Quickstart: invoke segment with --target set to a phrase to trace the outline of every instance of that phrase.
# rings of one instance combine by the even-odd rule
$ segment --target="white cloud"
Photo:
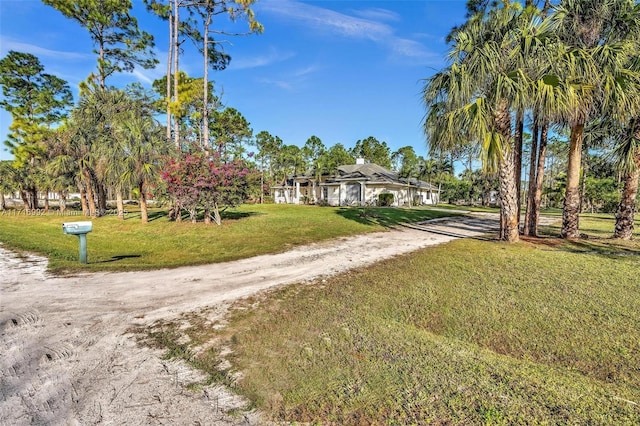
[[[296,92],[307,83],[311,75],[321,69],[321,67],[316,65],[310,65],[305,67],[300,67],[294,70],[286,71],[274,78],[264,77],[260,78],[258,81],[263,84],[277,87],[290,92]]]
[[[362,18],[373,20],[400,21],[401,19],[399,14],[395,12],[380,8],[369,8],[371,9],[355,10],[353,12],[354,14]]]
[[[143,72],[137,69],[135,69],[130,73],[140,81],[147,84],[151,85],[156,78],[153,78],[147,75]]]
[[[435,57],[440,57],[440,55],[430,52],[420,43],[413,40],[400,38],[394,38],[387,43],[389,48],[391,49],[394,54],[398,56],[416,59],[429,59]]]
[[[271,85],[287,91],[292,91],[295,89],[294,88],[290,81],[279,80],[275,79],[261,78],[257,81],[266,85]]]
[[[350,16],[327,9],[307,4],[293,0],[267,0],[260,3],[260,10],[289,18],[320,29],[339,33],[353,38],[379,40],[392,34],[392,28],[385,24],[366,19]]]
[[[242,57],[238,59],[232,57],[229,69],[237,70],[255,68],[267,66],[276,63],[285,61],[296,55],[292,52],[281,52],[271,47],[268,52],[264,54],[248,57]]]
[[[371,8],[352,12],[359,16],[351,16],[328,9],[308,4],[295,0],[265,0],[260,3],[260,10],[293,20],[323,32],[337,33],[353,39],[370,40],[389,50],[394,58],[404,57],[413,61],[420,60],[431,61],[436,54],[430,51],[418,41],[398,36],[393,27],[381,21],[399,21],[400,17],[397,13],[379,8]]]
[[[311,65],[304,68],[299,69],[292,74],[296,77],[303,77],[313,73],[319,70],[319,67],[315,65]]]
[[[0,46],[2,46],[2,51],[6,51],[13,50],[32,54],[39,57],[49,57],[58,59],[77,60],[94,60],[96,55],[92,54],[64,51],[47,49],[33,44],[19,42],[9,38],[3,37],[0,40]]]

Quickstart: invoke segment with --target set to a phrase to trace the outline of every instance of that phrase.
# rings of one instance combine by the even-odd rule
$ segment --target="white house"
[[[365,163],[360,158],[355,165],[345,165],[338,167],[337,173],[333,176],[322,176],[318,178],[309,175],[295,176],[272,188],[275,203],[303,204],[308,203],[325,203],[332,206],[349,205],[378,205],[380,194],[387,193],[393,194],[392,206],[436,204],[440,195],[437,188],[423,181],[413,178],[402,178],[396,173],[376,164]]]

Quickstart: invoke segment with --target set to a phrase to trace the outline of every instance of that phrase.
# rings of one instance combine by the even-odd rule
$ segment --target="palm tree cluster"
[[[147,194],[157,178],[157,172],[163,156],[169,152],[170,146],[164,137],[162,126],[154,119],[143,98],[130,91],[112,88],[90,91],[82,95],[77,107],[73,109],[69,122],[57,132],[57,138],[51,146],[57,151],[46,167],[53,176],[70,176],[80,192],[80,198],[84,215],[101,216],[105,214],[107,208],[108,188],[116,199],[118,217],[124,218],[123,191],[136,191],[139,198],[143,223],[147,221]]]
[[[501,211],[501,239],[512,242],[519,240],[520,222],[520,194],[524,124],[530,121],[532,137],[529,182],[524,231],[528,235],[536,236],[548,134],[552,131],[568,131],[570,135],[563,212],[562,237],[579,238],[580,188],[583,150],[596,140],[613,144],[619,167],[624,176],[624,189],[616,217],[616,238],[631,238],[640,164],[638,121],[640,114],[640,5],[634,0],[562,0],[556,4],[546,1],[539,7],[530,0],[523,3],[503,1],[468,1],[469,20],[450,33],[449,65],[425,81],[423,98],[427,111],[424,128],[432,152],[445,152],[469,145],[480,146],[484,168],[498,173]]]

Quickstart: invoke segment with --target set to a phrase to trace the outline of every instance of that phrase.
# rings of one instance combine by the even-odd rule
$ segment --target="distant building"
[[[295,176],[285,179],[282,184],[271,187],[275,203],[300,204],[316,204],[321,203],[334,206],[349,205],[378,205],[380,194],[388,193],[393,194],[393,206],[438,204],[439,198],[439,192],[437,188],[426,182],[413,178],[402,178],[396,173],[376,164],[366,164],[360,158],[355,165],[347,165],[339,166],[336,175],[325,175],[318,177],[308,174]]]

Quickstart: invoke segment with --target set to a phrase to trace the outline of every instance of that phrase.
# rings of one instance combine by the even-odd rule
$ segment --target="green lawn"
[[[583,216],[582,229],[590,238],[572,243],[557,238],[558,228],[546,228],[547,237],[513,244],[467,239],[432,247],[314,284],[294,285],[238,303],[223,324],[208,324],[206,313],[188,315],[180,323],[158,324],[149,332],[150,341],[168,349],[167,356],[177,356],[210,373],[212,381],[220,380],[235,387],[274,420],[326,424],[546,424],[638,425],[640,414],[640,242],[615,242],[609,239],[613,224],[612,216]],[[221,352],[232,366],[220,370]]]
[[[50,258],[49,268],[54,272],[70,271],[129,270],[152,269],[228,261],[266,253],[280,252],[294,246],[354,234],[383,230],[403,222],[413,222],[447,215],[447,213],[425,209],[339,208],[272,204],[268,205],[246,205],[224,212],[222,226],[213,225],[169,222],[165,211],[159,210],[151,212],[152,220],[146,224],[140,224],[139,213],[131,213],[124,222],[111,215],[93,220],[93,231],[87,235],[88,265],[80,265],[78,259],[78,237],[62,234],[62,223],[87,220],[82,216],[59,216],[54,214],[27,216],[11,211],[0,213],[0,240],[6,248],[40,253]]]

